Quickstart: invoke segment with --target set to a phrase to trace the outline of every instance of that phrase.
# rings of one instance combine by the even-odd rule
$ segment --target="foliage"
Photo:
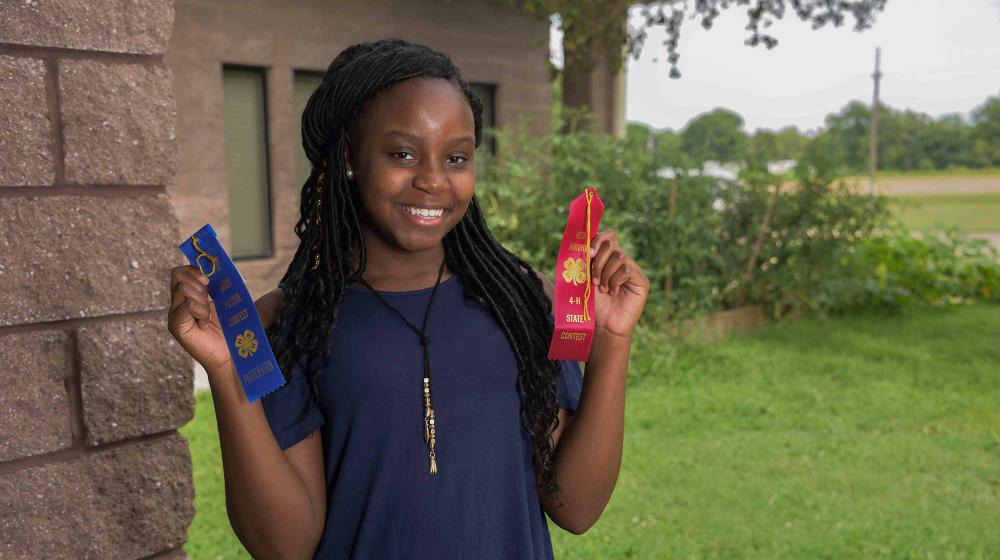
[[[937,118],[909,110],[897,110],[885,105],[879,105],[879,129],[878,162],[879,169],[905,170],[938,170],[959,167],[988,167],[1000,164],[1000,101],[1000,97],[990,97],[972,113],[972,118],[967,122],[958,114],[949,114]],[[857,172],[868,169],[871,114],[869,106],[859,101],[852,101],[839,112],[827,116],[826,128],[816,140],[834,147],[834,159],[847,170]]]
[[[708,160],[723,162],[735,161],[741,158],[747,143],[747,138],[743,128],[743,118],[737,113],[724,109],[716,109],[697,116],[688,123],[681,134],[681,149],[693,162],[702,163]]]
[[[570,201],[592,184],[608,208],[600,228],[618,230],[624,247],[643,268],[652,285],[644,324],[657,324],[665,318],[686,318],[750,303],[761,304],[776,318],[801,309],[831,313],[871,305],[884,308],[908,304],[993,299],[1000,288],[1000,266],[989,248],[952,231],[941,242],[934,233],[913,241],[893,222],[886,198],[854,194],[847,184],[836,178],[837,166],[813,163],[799,167],[792,177],[775,177],[760,167],[746,167],[737,181],[688,173],[683,155],[661,153],[655,133],[638,126],[630,127],[624,139],[586,132],[559,133],[565,123],[555,119],[548,134],[532,135],[521,127],[496,132],[504,157],[489,161],[477,182],[477,191],[493,233],[506,246],[551,277]],[[906,264],[924,262],[934,271],[933,283],[922,270],[907,270]],[[660,173],[666,166],[676,170],[673,179]],[[874,276],[880,265],[886,269],[885,277]],[[671,150],[679,151],[681,143],[674,141]],[[770,223],[762,229],[765,213]]]
[[[675,168],[682,165],[698,168],[703,161],[733,162],[760,169],[777,160],[802,160],[805,164],[848,174],[867,172],[869,162],[871,115],[870,107],[861,101],[851,101],[838,112],[827,115],[824,128],[810,138],[794,127],[786,127],[776,131],[759,129],[749,136],[743,131],[743,117],[729,109],[717,108],[694,117],[679,131],[654,131],[643,125],[631,123],[628,132],[632,138],[643,139],[658,152],[661,166]],[[936,117],[910,110],[899,110],[884,104],[879,107],[878,166],[880,170],[907,171],[949,170],[1000,166],[1000,95],[987,99],[972,111],[968,121],[956,113]]]
[[[744,177],[743,188],[732,188],[731,201],[722,212],[723,220],[720,238],[724,248],[724,260],[739,268],[728,272],[729,284],[722,291],[723,305],[728,308],[739,302],[745,290],[747,301],[763,304],[775,318],[800,308],[826,312],[834,309],[823,304],[822,296],[828,290],[831,270],[834,263],[849,251],[853,241],[866,238],[890,220],[885,198],[854,194],[847,184],[825,175],[800,170],[794,180],[786,183],[777,199],[755,266],[753,279],[749,281],[740,273],[746,269],[748,249],[754,236],[758,234],[767,201],[774,191],[768,176]]]
[[[1000,302],[1000,268],[996,249],[986,240],[972,238],[957,228],[940,231],[926,231],[916,237],[903,228],[893,228],[853,243],[846,254],[839,258],[819,302],[825,307],[839,309],[863,308],[896,310],[910,304],[940,305],[981,301]]]
[[[971,132],[972,140],[972,153],[977,166],[1000,166],[1000,95],[989,98],[972,112],[972,118],[973,128]]]
[[[783,19],[789,10],[800,20],[817,29],[829,24],[838,27],[844,24],[849,16],[854,20],[854,30],[861,31],[871,27],[877,14],[883,10],[887,0],[718,0],[701,0],[691,3],[670,0],[640,4],[639,11],[643,24],[635,28],[625,28],[624,21],[632,2],[623,0],[497,0],[502,4],[522,9],[530,14],[544,18],[557,14],[567,42],[563,47],[568,51],[581,52],[593,44],[607,48],[625,45],[627,54],[638,58],[651,27],[664,27],[667,37],[664,43],[668,54],[667,59],[671,65],[670,76],[676,78],[681,76],[677,64],[679,60],[678,44],[684,20],[698,19],[702,27],[709,30],[718,16],[727,9],[745,9],[747,20],[746,29],[751,33],[745,42],[751,46],[763,45],[770,49],[777,45],[778,40],[766,31],[774,22]],[[613,60],[613,64],[620,64],[622,60]]]

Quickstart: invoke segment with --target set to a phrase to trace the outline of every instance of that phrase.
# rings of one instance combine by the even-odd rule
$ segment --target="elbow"
[[[307,551],[306,547],[298,546],[294,547],[290,546],[280,546],[275,548],[253,550],[247,548],[252,558],[256,558],[272,560],[308,560],[314,558],[315,547],[309,547]]]
[[[588,531],[593,525],[596,519],[591,521],[577,521],[570,523],[563,527],[567,531],[575,535],[582,535]]]
[[[297,538],[293,536],[269,534],[268,527],[260,526],[241,526],[231,516],[230,521],[235,535],[252,558],[271,560],[309,560],[313,558],[319,543],[322,531],[319,535],[311,535],[307,538]]]
[[[556,522],[559,527],[575,535],[582,535],[588,531],[596,522],[599,516],[599,512],[598,515],[583,515],[564,517]]]

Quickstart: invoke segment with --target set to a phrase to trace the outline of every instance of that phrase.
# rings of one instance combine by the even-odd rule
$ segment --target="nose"
[[[438,193],[445,189],[447,185],[447,178],[442,165],[431,161],[423,163],[414,176],[412,182],[413,186],[430,194]]]

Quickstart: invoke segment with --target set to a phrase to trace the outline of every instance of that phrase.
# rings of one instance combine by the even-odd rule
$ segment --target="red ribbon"
[[[554,309],[555,327],[548,354],[549,359],[584,361],[588,360],[595,328],[593,287],[591,281],[591,240],[597,233],[604,206],[593,187],[587,187],[584,192],[571,202],[566,226],[558,255],[554,283]]]

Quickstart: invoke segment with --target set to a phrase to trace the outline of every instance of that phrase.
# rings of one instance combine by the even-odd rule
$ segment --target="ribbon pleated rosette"
[[[258,313],[242,276],[218,241],[216,233],[210,224],[206,224],[180,245],[180,250],[193,265],[209,278],[207,289],[211,298],[232,358],[233,363],[248,402],[252,403],[283,385],[285,381],[271,348]]]
[[[591,240],[597,233],[604,206],[593,187],[587,187],[584,192],[571,202],[566,226],[559,250],[554,281],[554,331],[548,354],[548,359],[588,361],[595,328],[593,287],[591,280]]]

